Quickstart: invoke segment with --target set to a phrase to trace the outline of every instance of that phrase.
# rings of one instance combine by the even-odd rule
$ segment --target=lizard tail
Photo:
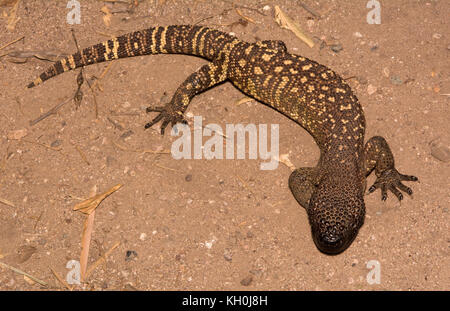
[[[117,59],[138,56],[156,54],[179,54],[196,55],[211,60],[217,57],[223,44],[233,39],[233,37],[225,33],[202,26],[175,25],[166,27],[154,27],[126,34],[86,48],[81,51],[68,56],[58,61],[48,68],[35,80],[28,85],[29,89],[57,75],[80,67]]]

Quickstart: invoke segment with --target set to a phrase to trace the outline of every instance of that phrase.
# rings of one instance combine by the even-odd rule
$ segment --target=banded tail
[[[57,75],[80,67],[117,59],[138,56],[156,54],[183,54],[200,56],[209,60],[216,58],[222,47],[228,42],[234,38],[225,33],[202,26],[176,25],[165,27],[154,27],[126,34],[92,46],[84,49],[80,52],[75,53],[57,62],[47,69],[34,81],[28,85],[29,89]]]

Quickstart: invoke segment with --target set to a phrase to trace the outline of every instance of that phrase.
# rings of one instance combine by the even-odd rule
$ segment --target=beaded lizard
[[[240,90],[281,113],[305,128],[314,138],[320,149],[320,158],[316,167],[297,168],[289,177],[289,186],[298,203],[306,209],[314,242],[319,250],[327,254],[336,254],[342,252],[352,243],[364,221],[365,209],[363,197],[366,187],[366,177],[374,170],[377,178],[369,193],[381,188],[382,200],[386,200],[388,189],[401,201],[403,196],[399,189],[411,195],[413,191],[400,181],[418,181],[417,177],[401,174],[395,169],[393,155],[385,139],[379,136],[373,137],[364,145],[365,119],[362,108],[348,84],[332,70],[308,58],[288,53],[283,41],[259,41],[255,43],[248,43],[226,33],[203,26],[176,25],[165,27],[154,27],[120,36],[84,49],[57,62],[27,86],[32,87],[54,76],[79,67],[121,58],[162,53],[196,55],[211,61],[188,77],[177,89],[170,102],[161,107],[148,107],[147,112],[159,112],[153,120],[145,125],[147,129],[162,120],[161,135],[169,123],[173,127],[177,122],[187,123],[183,115],[194,96],[226,80],[230,81]]]

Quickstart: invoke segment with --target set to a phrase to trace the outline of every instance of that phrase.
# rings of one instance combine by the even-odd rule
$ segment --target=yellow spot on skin
[[[194,36],[192,43],[192,46],[195,47],[197,46],[197,38],[200,33],[204,28],[205,27],[201,27]],[[156,29],[155,29],[152,34],[152,40],[153,44],[152,47],[152,52],[155,53],[156,53],[156,50],[154,50],[155,42]]]
[[[309,92],[313,92],[315,89],[313,85],[309,85],[308,88]]]
[[[293,92],[297,92],[298,90],[298,88],[294,87],[293,88],[292,87],[290,91]]]
[[[360,116],[359,112],[354,118],[355,122]]]
[[[249,55],[253,48],[253,45],[251,45],[245,50],[245,54],[248,55]]]
[[[341,145],[340,144],[338,148],[341,152],[343,150],[343,146]]]
[[[267,87],[270,80],[270,78],[271,80],[273,76],[271,75],[267,75],[267,76],[264,82],[263,83],[263,87]]]
[[[352,106],[350,102],[349,104],[345,106],[343,105],[340,106],[340,110],[342,111],[347,110],[351,110]]]
[[[239,65],[242,67],[244,67],[246,64],[247,63],[245,59],[241,59],[240,61],[239,59]]]
[[[311,77],[315,77],[315,75],[312,71],[310,74]]]
[[[335,98],[333,97],[328,97],[328,100],[334,103],[335,102]]]
[[[67,63],[65,59],[62,59],[61,62],[61,64],[65,73],[67,71],[70,69],[67,67]]]
[[[254,68],[254,73],[259,75],[263,74],[263,72],[261,68],[257,66],[257,67]]]
[[[270,59],[271,59],[273,55],[269,54],[263,54],[262,57],[263,60],[266,61],[270,61]]]
[[[137,49],[139,48],[139,44],[136,42],[134,42],[134,48]]]
[[[284,63],[285,65],[289,65],[293,63],[292,60],[285,60]]]
[[[118,57],[118,53],[119,43],[117,39],[112,39],[113,44],[113,48],[111,50],[109,47],[108,41],[103,43],[103,44],[105,48],[105,52],[104,57],[106,60],[110,60],[109,55],[112,51],[114,58],[112,59],[117,59]]]
[[[297,74],[298,72],[298,71],[292,68],[290,68],[290,72],[293,74]]]
[[[340,88],[336,88],[335,91],[338,93],[344,93],[345,95],[346,91],[345,90]]]
[[[319,99],[322,99],[326,96],[323,94],[319,94],[318,98],[319,96]]]
[[[340,121],[344,124],[347,124],[349,121],[345,119],[343,119]]]
[[[75,63],[73,55],[70,55],[68,58],[69,65],[71,69],[75,69],[76,66]]]
[[[303,70],[307,71],[308,70],[313,66],[310,64],[307,65],[303,66],[302,69]]]
[[[308,80],[304,75],[300,80],[302,83],[306,83]]]
[[[321,74],[322,78],[327,79],[328,77],[329,76],[325,73],[323,73]]]
[[[322,86],[322,90],[326,91],[330,89],[329,88],[328,86]]]
[[[279,66],[275,67],[274,71],[278,73],[282,71],[283,69],[283,67],[282,66]]]

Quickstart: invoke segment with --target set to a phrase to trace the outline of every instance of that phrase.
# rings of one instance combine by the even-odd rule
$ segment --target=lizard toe
[[[403,198],[403,193],[402,195],[401,190],[411,196],[413,192],[412,189],[408,187],[401,183],[401,181],[418,181],[418,178],[414,176],[400,174],[395,168],[394,168],[383,171],[377,178],[375,182],[368,190],[369,193],[373,193],[377,189],[381,189],[381,200],[385,201],[387,198],[387,192],[388,190],[394,194],[400,202]]]

